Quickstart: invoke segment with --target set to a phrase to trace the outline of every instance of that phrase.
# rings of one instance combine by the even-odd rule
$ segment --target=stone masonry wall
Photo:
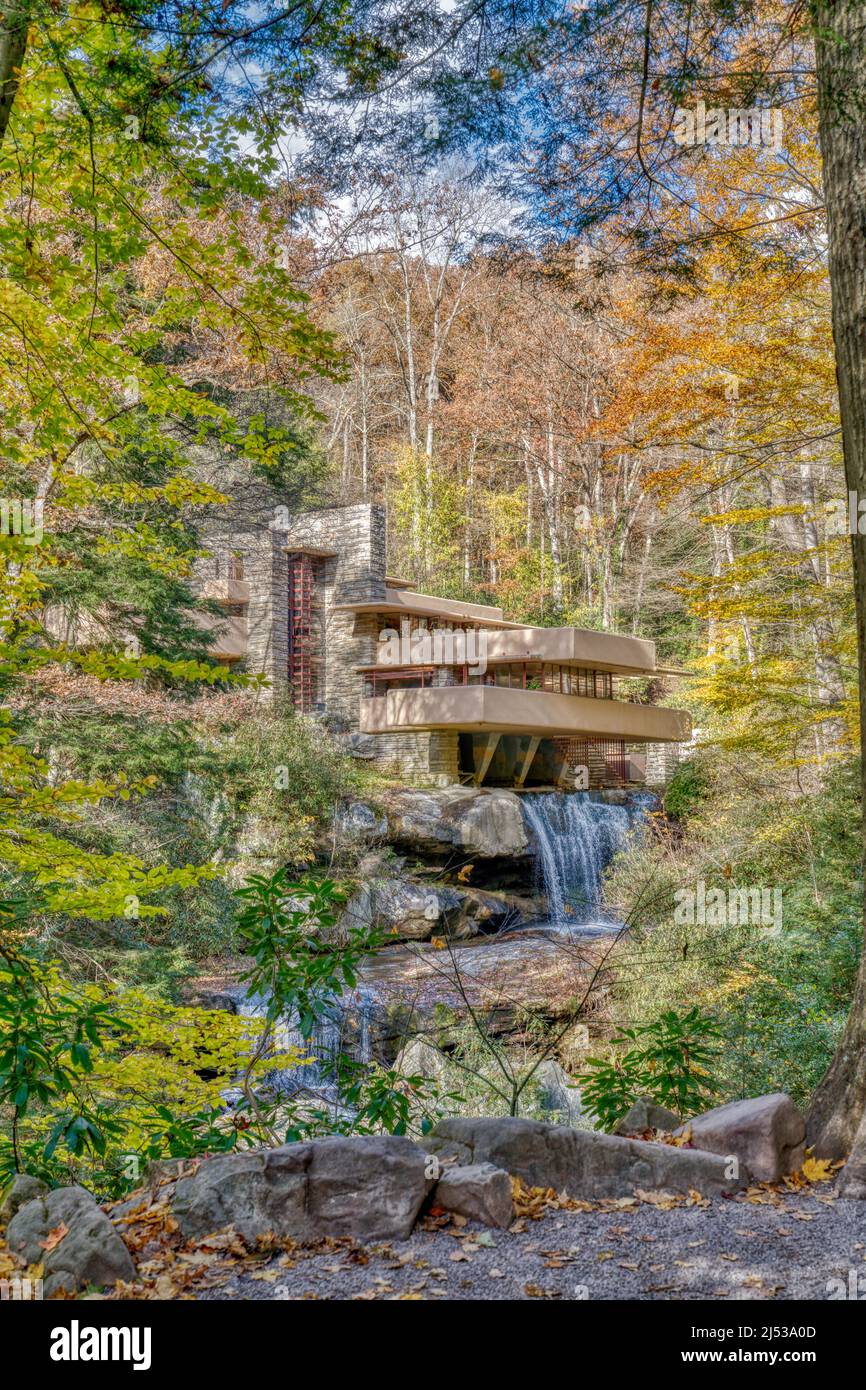
[[[646,748],[646,786],[653,788],[663,788],[668,784],[682,757],[680,745],[667,743],[647,743]]]
[[[436,731],[428,732],[376,735],[377,754],[376,759],[383,773],[409,780],[417,785],[448,786],[458,781],[458,733]]]
[[[278,693],[285,692],[287,683],[288,635],[287,565],[285,552],[275,533],[265,525],[249,525],[244,529],[235,526],[228,535],[221,531],[215,535],[204,534],[205,543],[212,548],[212,554],[197,562],[196,575],[203,582],[226,579],[228,555],[236,553],[243,559],[243,578],[250,584],[250,598],[246,614],[248,639],[247,670],[264,674],[272,684],[256,694],[258,698],[269,701]]]
[[[339,716],[351,730],[358,728],[363,681],[355,667],[374,662],[379,628],[375,615],[343,611],[341,604],[385,600],[385,509],[377,505],[362,504],[287,517],[285,527],[278,532],[283,548],[297,546],[338,552],[315,564],[314,623],[319,640],[319,660],[316,670],[316,700],[328,714]]]
[[[385,601],[386,517],[384,506],[364,504],[293,514],[274,503],[272,495],[256,493],[244,498],[244,506],[221,514],[208,541],[216,553],[196,566],[201,580],[226,578],[227,557],[233,552],[243,557],[243,577],[250,585],[247,670],[263,672],[272,684],[257,696],[266,701],[288,688],[289,557],[292,547],[336,553],[313,558],[312,636],[316,659],[312,662],[314,710],[337,717],[346,730],[358,730],[364,679],[356,667],[375,663],[381,621],[378,614],[347,611],[341,605]],[[375,734],[376,761],[385,773],[422,785],[444,786],[458,781],[458,737],[456,733]],[[452,678],[446,671],[436,674],[443,683]]]

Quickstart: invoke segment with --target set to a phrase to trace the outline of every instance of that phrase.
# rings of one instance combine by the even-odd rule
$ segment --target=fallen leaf
[[[61,1222],[58,1226],[49,1231],[48,1235],[44,1241],[38,1242],[39,1246],[46,1251],[50,1251],[56,1248],[62,1241],[68,1233],[69,1229],[66,1224]]]

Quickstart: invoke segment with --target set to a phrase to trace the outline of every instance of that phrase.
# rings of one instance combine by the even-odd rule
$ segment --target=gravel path
[[[734,1300],[827,1300],[840,1280],[847,1296],[851,1283],[866,1298],[866,1203],[836,1200],[829,1194],[785,1194],[759,1204],[745,1200],[720,1200],[666,1210],[650,1205],[603,1211],[548,1210],[540,1219],[520,1219],[512,1231],[488,1231],[472,1223],[457,1227],[447,1218],[431,1218],[406,1241],[363,1247],[349,1241],[324,1243],[324,1248],[304,1249],[214,1276],[218,1283],[197,1289],[198,1299],[432,1300],[599,1299],[693,1300],[723,1298]]]

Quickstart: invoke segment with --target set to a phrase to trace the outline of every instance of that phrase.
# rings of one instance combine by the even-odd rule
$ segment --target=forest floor
[[[834,1198],[831,1184],[819,1191],[787,1192],[763,1187],[730,1199],[695,1199],[690,1204],[627,1201],[606,1203],[603,1210],[572,1210],[533,1190],[511,1230],[491,1230],[440,1213],[424,1217],[408,1240],[364,1245],[352,1240],[325,1240],[307,1247],[283,1241],[278,1249],[247,1252],[235,1236],[225,1236],[173,1251],[167,1263],[160,1253],[142,1268],[147,1284],[132,1297],[269,1300],[527,1300],[532,1299],[645,1300],[822,1300],[866,1296],[866,1203]]]

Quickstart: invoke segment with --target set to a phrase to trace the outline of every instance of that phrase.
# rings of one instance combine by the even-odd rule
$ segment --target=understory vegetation
[[[0,43],[0,1178],[24,1169],[115,1196],[138,1182],[148,1161],[340,1130],[423,1134],[441,1113],[570,1114],[568,1086],[583,1093],[583,1122],[611,1128],[641,1093],[684,1117],[724,1099],[783,1089],[806,1107],[835,1052],[854,993],[863,938],[856,563],[863,569],[862,516],[850,517],[831,310],[858,297],[831,282],[810,15],[836,18],[848,4],[529,5],[337,0],[292,7],[36,0],[6,16]],[[611,868],[606,899],[628,926],[598,974],[494,1028],[483,1007],[428,1030],[439,1055],[400,1071],[394,1047],[326,1050],[329,1010],[358,1000],[358,961],[386,945],[376,920],[346,927],[341,909],[363,881],[361,849],[337,841],[334,810],[380,785],[325,715],[299,716],[251,662],[217,663],[207,632],[227,615],[198,574],[251,496],[267,499],[262,511],[386,503],[389,574],[421,591],[500,605],[516,623],[585,626],[655,642],[656,673],[620,682],[620,697],[688,710],[696,733],[645,833]],[[671,146],[674,107],[705,95],[737,110],[759,100],[785,111],[784,151],[754,142]],[[209,984],[230,977],[243,1013],[206,1005]],[[316,1087],[280,1086],[277,1073],[308,1070]]]
[[[859,767],[853,761],[837,765],[809,795],[800,791],[793,777],[758,760],[748,761],[707,753],[681,765],[664,798],[670,819],[658,815],[638,845],[619,859],[610,876],[608,894],[628,919],[630,930],[616,954],[616,983],[609,1009],[612,1024],[646,1024],[666,1009],[683,1010],[695,1005],[717,1023],[722,1046],[712,1072],[721,1099],[785,1090],[803,1106],[828,1066],[845,1023],[862,946],[862,895]],[[739,921],[737,890],[766,890],[767,922]],[[683,889],[696,895],[704,885],[704,920],[677,920],[676,891]],[[725,900],[713,913],[711,891],[720,890]],[[680,908],[680,918],[691,916],[688,899]]]

